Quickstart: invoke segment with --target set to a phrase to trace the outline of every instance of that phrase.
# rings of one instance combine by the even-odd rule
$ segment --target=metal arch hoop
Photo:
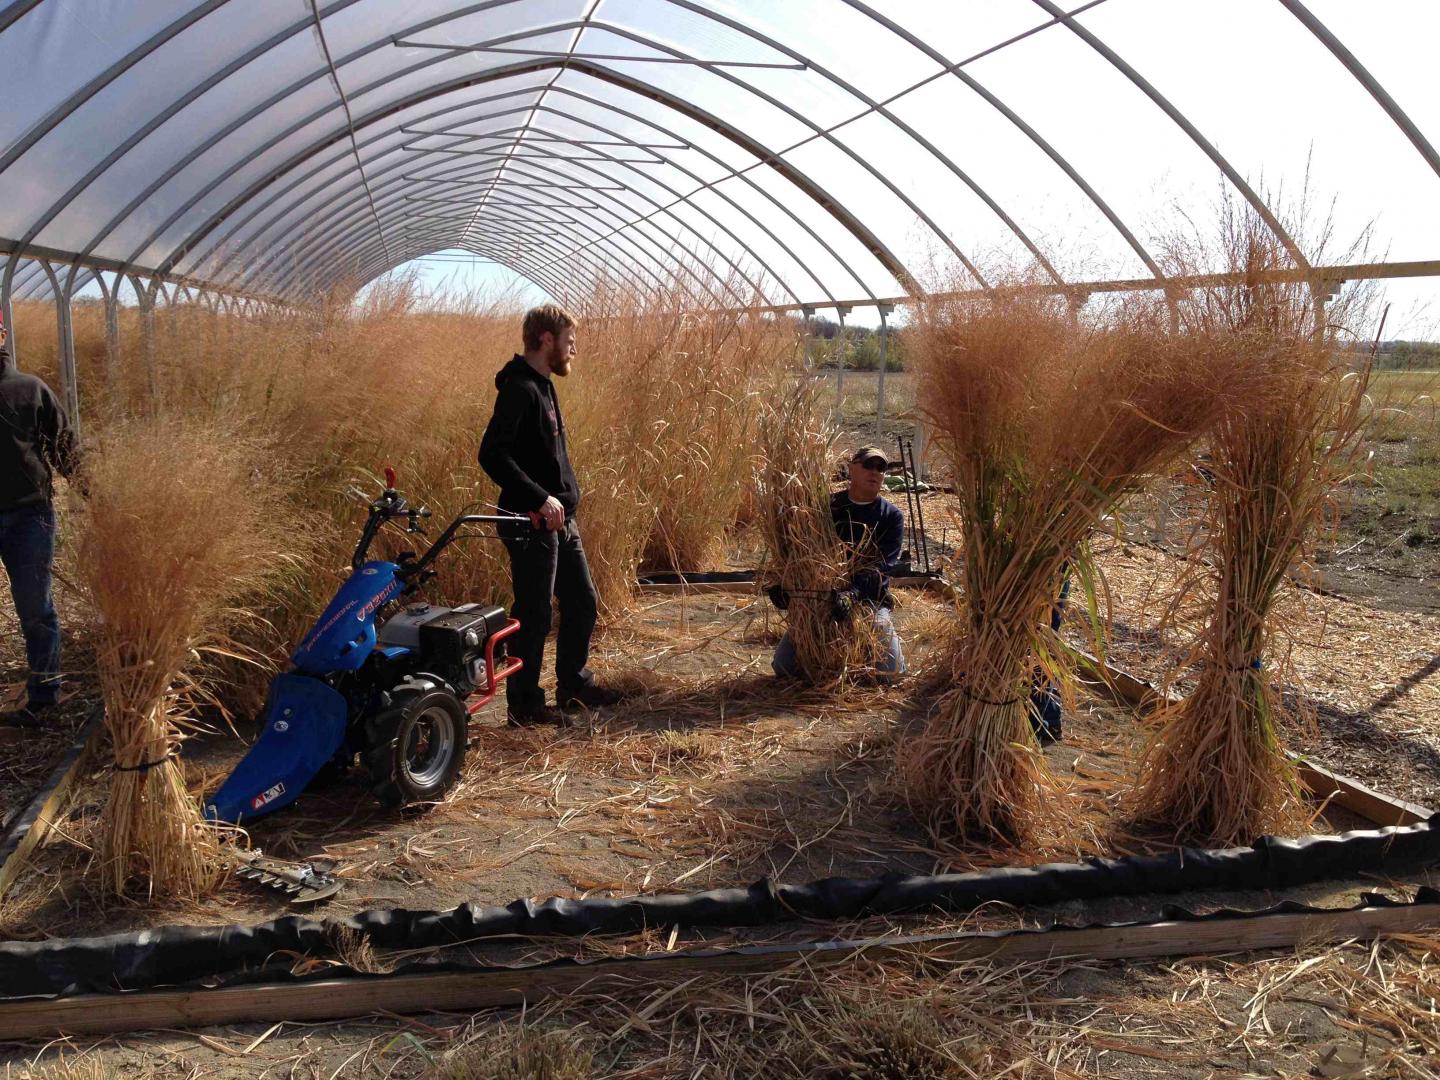
[[[910,285],[911,279],[901,264],[867,228],[803,173],[784,163],[775,162],[776,170],[805,194],[821,205],[856,237],[902,285]],[[757,159],[766,159],[769,153],[747,136],[696,107],[621,76],[580,62],[569,62],[568,67],[661,102],[735,142]],[[436,86],[386,106],[356,125],[362,127],[405,110],[420,102],[517,74],[527,74],[539,69],[532,64],[467,77]],[[262,185],[255,185],[234,199],[188,236],[160,266],[166,273],[188,252],[194,249],[260,190]],[[299,153],[283,166],[273,171],[272,175],[283,175],[322,151],[337,138],[333,135]],[[139,250],[155,241],[153,236]],[[173,222],[168,222],[161,227],[161,232]]]
[[[720,68],[688,56],[681,50],[624,27],[586,20],[551,24],[495,39],[478,46],[456,47],[456,52],[473,51],[501,43],[579,27],[603,30],[697,65],[758,98],[823,138],[852,159],[910,209],[957,258],[983,287],[986,283],[976,267],[923,210],[869,161],[835,138],[832,131],[824,129],[780,100]],[[877,111],[876,104],[856,89],[826,70],[813,65],[807,58],[740,23],[730,20],[716,12],[690,4],[687,0],[665,0],[670,3],[733,29],[768,47],[784,52],[814,68],[819,74]],[[934,148],[917,139],[929,151],[962,177],[1015,232],[1056,279],[1060,280],[1039,251],[989,197]],[[889,262],[867,243],[872,251],[903,286],[913,291],[919,291],[913,278],[888,249],[884,249]],[[612,77],[608,81],[646,87],[642,94],[673,105],[661,91],[606,68],[599,68]],[[779,154],[764,152],[753,155],[779,170],[788,166]],[[570,62],[566,65],[581,70],[595,65]],[[709,126],[729,136],[728,124],[721,127]],[[887,119],[904,129],[897,120],[887,114]]]
[[[595,172],[600,177],[606,179],[613,179],[613,178],[597,169],[592,166],[589,166],[583,163],[579,163],[577,167],[581,168],[582,170]],[[712,243],[711,246],[713,250],[720,254],[723,259],[730,264],[731,268],[743,276],[743,271],[730,260],[721,253],[719,251]],[[689,252],[689,249],[680,241],[678,237],[672,236],[666,233],[666,237],[673,243],[685,250],[694,257],[694,252]],[[568,160],[564,155],[556,154],[547,155],[556,162],[562,162]],[[330,248],[334,246],[335,238],[331,237],[326,239],[323,243],[325,248]],[[532,161],[528,160],[524,163],[528,166],[533,166],[536,164]],[[265,229],[268,230],[274,227],[274,223],[265,225]],[[316,193],[312,191],[306,198],[313,198]],[[687,225],[686,227],[692,232],[696,232],[693,228]],[[749,282],[753,287],[757,287],[753,282]],[[661,184],[662,187],[666,187],[666,190],[673,190]],[[658,260],[662,264],[663,266],[663,260]],[[422,168],[427,166],[420,165],[421,169]],[[790,295],[794,296],[793,291]],[[569,174],[560,174],[564,176]],[[274,219],[277,221],[281,219]],[[627,206],[626,209],[630,209]],[[463,238],[463,232],[462,234],[462,240]],[[681,224],[684,225],[683,221]],[[733,289],[732,294],[733,296]]]
[[[654,278],[657,282],[661,280],[653,271],[649,266],[642,262],[633,263],[637,270],[647,274]],[[306,264],[302,269],[307,269],[322,257],[327,252],[323,251],[322,252],[308,256]],[[626,258],[627,264],[631,258],[627,255],[623,251],[619,253]],[[390,205],[402,205],[395,201],[386,203],[388,209]],[[403,195],[405,189],[401,189],[397,194]],[[391,197],[382,196],[382,198],[393,198]]]
[[[654,259],[655,266],[661,269],[669,272],[673,275],[675,272],[675,266],[662,259]],[[335,237],[330,237],[325,240],[325,246],[320,255],[327,251],[335,245]],[[540,171],[542,167],[534,165],[531,163],[527,163],[526,168],[534,169]],[[713,293],[713,290],[709,290],[712,292],[712,297],[719,303],[719,297]],[[634,241],[630,242],[635,245],[637,250],[644,251]],[[563,176],[568,176],[568,174],[558,173],[554,175]],[[636,263],[636,265],[644,268],[644,263]],[[272,225],[267,225],[266,229],[273,227]],[[646,267],[646,273],[650,272]],[[315,255],[316,259],[321,256]],[[354,212],[350,215],[354,217]],[[293,211],[288,211],[285,213],[289,213]],[[657,276],[657,281],[660,280]]]
[[[1154,102],[1214,163],[1254,209],[1297,264],[1308,273],[1310,264],[1295,242],[1271,211],[1234,167],[1185,115],[1134,68],[1099,38],[1051,0],[1032,0],[1063,24],[1125,76]]]
[[[1069,161],[1017,113],[971,75],[920,38],[861,0],[842,0],[848,5],[871,18],[943,66],[942,75],[951,74],[976,93],[1028,138],[1058,166],[1107,219],[1159,282],[1165,280],[1164,274],[1148,250],[1119,216]]]
[[[746,245],[730,230],[722,223],[717,220],[712,216],[707,214],[706,217],[718,228],[722,230],[744,250],[748,251],[768,274],[782,286],[792,299],[798,300],[798,296],[787,286],[783,282],[766,261]],[[743,278],[751,288],[760,291],[758,284],[750,278],[743,269],[711,243],[711,248],[719,253],[724,261],[729,264],[732,270]],[[547,153],[542,156],[558,163],[573,160],[564,155],[553,153]],[[599,177],[612,178],[595,167],[582,164],[578,166],[587,171],[595,171]],[[675,194],[675,190],[667,184],[660,181],[652,181],[670,193]],[[692,225],[678,220],[681,225],[691,232],[699,235]],[[326,248],[333,248],[337,239],[331,239],[326,242]],[[569,256],[568,252],[560,252],[557,257],[562,260]],[[678,239],[674,237],[668,237],[675,243],[683,248]],[[697,258],[694,253],[686,249],[688,253]],[[532,164],[532,160],[527,160],[525,164]],[[585,245],[581,245],[575,250],[579,250]],[[463,231],[460,238],[464,239]],[[475,205],[470,208],[475,211]],[[521,166],[514,166],[518,170]],[[473,227],[473,218],[470,226]]]
[[[1440,155],[1401,107],[1349,49],[1336,37],[1322,21],[1305,7],[1301,0],[1278,0],[1326,46],[1386,112],[1411,142],[1433,171],[1440,175]]]
[[[873,293],[865,282],[839,253],[789,206],[742,172],[743,181],[788,216],[834,259],[856,282],[861,289],[873,297]],[[829,290],[782,238],[756,217],[754,213],[739,205],[726,193],[716,190],[715,194],[767,236],[807,273],[826,296],[830,296]],[[678,138],[676,133],[647,119],[611,103],[590,97],[571,88],[556,85],[551,87],[552,91],[627,117],[671,137]],[[546,112],[609,134],[619,134],[597,122],[548,105],[534,106],[535,111]],[[785,281],[756,253],[731,233],[740,248],[749,251],[782,287]],[[474,124],[522,110],[501,110],[460,121],[465,124]],[[422,122],[453,112],[474,107],[474,103],[466,103],[428,114]],[[724,163],[709,151],[695,146],[696,151],[723,167]],[[489,101],[533,91],[518,89],[484,100]],[[718,226],[724,228],[714,217],[702,208],[692,205],[697,212]],[[673,163],[675,168],[699,181],[692,172],[679,163]],[[795,293],[787,287],[793,298]]]
[[[316,256],[296,272],[304,275],[301,283],[308,286],[313,283],[315,272],[313,265],[320,258]],[[642,270],[656,280],[659,286],[663,287],[663,280],[658,277],[647,267],[639,264],[638,269]],[[453,235],[453,231],[447,231],[443,233],[437,233],[434,239],[438,242],[444,241]],[[647,291],[653,286],[648,286],[641,283],[639,277],[632,278],[634,286],[643,291]],[[621,276],[628,276],[629,271],[623,271]],[[602,266],[597,259],[595,267]],[[591,271],[591,267],[587,265],[587,271]],[[459,246],[452,243],[446,246]]]

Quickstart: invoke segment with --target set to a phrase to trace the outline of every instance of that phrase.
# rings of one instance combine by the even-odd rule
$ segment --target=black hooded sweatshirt
[[[72,475],[78,462],[78,453],[74,436],[60,403],[47,384],[36,376],[17,372],[7,345],[0,347],[0,512],[50,504],[52,468],[67,477]]]
[[[500,486],[499,507],[509,512],[526,513],[538,511],[548,496],[555,496],[568,516],[573,515],[579,503],[579,488],[568,457],[564,426],[552,380],[538,373],[518,354],[496,374],[497,397],[494,411],[482,439],[478,457],[483,470]]]

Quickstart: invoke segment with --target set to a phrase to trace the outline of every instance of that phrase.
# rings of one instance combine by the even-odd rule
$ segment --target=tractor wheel
[[[401,697],[393,707],[373,717],[366,723],[366,749],[362,755],[373,793],[386,807],[441,800],[458,779],[466,752],[468,714],[454,694],[444,689],[433,689]]]

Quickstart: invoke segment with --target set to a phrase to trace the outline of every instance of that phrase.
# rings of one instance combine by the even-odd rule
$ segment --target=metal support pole
[[[836,353],[837,374],[836,379],[836,417],[843,417],[843,387],[846,345],[846,337],[845,316],[851,309],[844,306],[836,306],[839,326],[839,341]]]
[[[155,328],[155,297],[160,285],[159,279],[153,279],[149,285],[144,285],[138,275],[131,275],[131,281],[135,291],[139,308],[142,351],[152,405],[159,400],[159,385],[157,351]]]
[[[77,438],[81,437],[78,394],[78,384],[74,344],[71,296],[78,265],[71,267],[63,282],[47,259],[39,261],[50,282],[56,308],[59,380],[61,385],[61,396],[69,423]]]
[[[95,279],[99,284],[104,301],[106,345],[106,384],[113,394],[118,384],[121,352],[119,327],[118,294],[124,277],[116,273],[113,288],[107,286],[103,272],[95,271]]]
[[[8,347],[18,370],[19,358],[12,303],[13,280],[20,258],[19,252],[11,253],[0,279],[0,311],[3,311],[3,319],[8,332]]]
[[[885,413],[885,382],[888,363],[888,329],[887,316],[894,311],[893,305],[877,304],[880,323],[880,354],[877,387],[876,423],[875,431],[876,443],[879,444],[883,434],[883,425]]]
[[[814,308],[805,307],[801,309],[804,328],[803,339],[804,346],[803,365],[803,370],[808,373],[812,366],[812,359],[811,355],[813,339],[813,326]]]

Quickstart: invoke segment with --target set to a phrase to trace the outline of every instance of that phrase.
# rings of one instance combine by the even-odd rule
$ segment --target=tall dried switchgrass
[[[122,308],[119,364],[105,367],[103,307],[85,304],[76,309],[83,417],[88,435],[103,436],[112,425],[161,423],[175,417],[216,424],[267,444],[271,471],[281,482],[285,515],[311,539],[311,558],[287,571],[285,586],[244,632],[245,643],[280,663],[348,573],[348,559],[366,509],[355,489],[373,497],[383,464],[394,465],[406,495],[433,508],[433,523],[492,505],[498,494],[475,460],[478,443],[494,402],[494,373],[520,348],[520,311],[508,296],[422,295],[413,277],[379,281],[359,300],[341,292],[310,309],[265,308],[241,316],[187,303],[157,307],[151,347],[142,342],[138,311]],[[584,495],[579,519],[605,617],[615,617],[628,605],[637,569],[645,561],[699,569],[718,556],[752,473],[748,460],[763,387],[797,350],[790,325],[767,319],[701,310],[680,292],[643,301],[612,292],[581,322],[580,355],[571,377],[557,381],[564,405],[568,438]],[[437,602],[510,599],[509,561],[498,542],[456,543],[437,564],[426,594]],[[22,365],[53,379],[53,306],[33,304],[17,308]],[[247,665],[233,665],[227,701],[240,714],[259,706],[267,675]],[[386,532],[378,550],[390,554],[417,541]]]
[[[70,516],[74,539],[68,550],[68,573],[96,616],[92,636],[113,755],[107,801],[101,821],[98,869],[108,890],[196,898],[208,890],[221,872],[215,832],[201,821],[198,801],[188,793],[177,754],[191,724],[186,715],[206,693],[201,674],[206,651],[234,654],[226,632],[239,626],[235,602],[254,598],[298,552],[284,528],[283,499],[272,478],[261,473],[261,446],[232,430],[176,417],[167,423],[129,422],[111,425],[87,465],[89,496],[81,512]]]
[[[761,415],[758,428],[760,463],[757,491],[760,524],[767,552],[763,578],[777,584],[790,596],[785,615],[786,632],[795,648],[798,671],[805,681],[821,687],[835,686],[847,675],[870,669],[876,646],[871,621],[851,615],[838,621],[834,616],[832,593],[847,586],[853,574],[856,553],[840,543],[830,509],[835,434],[821,405],[818,384],[801,377],[790,384]]]
[[[1187,841],[1222,845],[1249,842],[1263,832],[1300,824],[1305,816],[1280,732],[1288,711],[1277,681],[1275,604],[1281,587],[1316,535],[1337,484],[1353,462],[1365,415],[1366,371],[1350,372],[1336,348],[1334,327],[1347,319],[1342,307],[1318,324],[1312,291],[1305,282],[1282,282],[1266,276],[1293,269],[1293,262],[1261,221],[1232,215],[1221,240],[1227,268],[1244,276],[1244,284],[1198,291],[1181,309],[1186,334],[1236,358],[1249,374],[1250,393],[1225,409],[1209,438],[1211,484],[1201,546],[1214,599],[1208,622],[1188,660],[1200,666],[1194,688],[1180,703],[1161,711],[1162,731],[1143,757],[1134,808],[1139,817]]]
[[[1112,305],[1087,321],[1039,290],[1019,286],[980,300],[938,300],[919,305],[909,341],[919,366],[917,400],[951,465],[962,524],[964,559],[959,569],[964,629],[951,659],[950,688],[935,703],[922,734],[901,748],[899,765],[906,796],[915,812],[939,835],[1020,845],[1030,839],[1050,779],[1030,728],[1028,698],[1038,667],[1050,679],[1067,675],[1048,619],[1067,563],[1093,598],[1083,542],[1104,514],[1213,422],[1227,389],[1240,389],[1236,357],[1172,335],[1164,302],[1140,299]]]
[[[571,454],[585,493],[580,514],[582,532],[603,605],[613,611],[625,606],[637,568],[701,570],[722,564],[728,532],[751,485],[757,425],[762,406],[799,350],[790,325],[747,313],[707,311],[677,291],[657,302],[623,294],[606,296],[607,307],[584,321],[580,331],[583,365],[560,387],[571,436]]]

